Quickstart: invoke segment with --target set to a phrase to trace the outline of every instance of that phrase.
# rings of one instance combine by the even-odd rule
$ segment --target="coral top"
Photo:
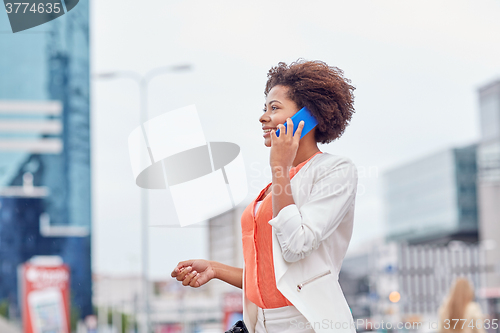
[[[245,265],[245,275],[244,280],[246,297],[252,302],[261,308],[265,309],[282,307],[292,305],[277,288],[275,278],[272,245],[272,226],[268,223],[272,218],[272,192],[269,193],[262,201],[256,213],[254,213],[254,208],[256,204],[272,183],[269,183],[259,194],[256,199],[251,202],[242,213],[241,221],[242,233],[243,253]],[[323,152],[319,151],[305,161],[290,169],[289,173],[290,179],[310,160],[316,155]]]

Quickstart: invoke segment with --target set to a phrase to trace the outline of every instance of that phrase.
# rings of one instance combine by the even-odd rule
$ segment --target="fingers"
[[[198,280],[200,277],[200,273],[196,273],[191,280],[189,284],[192,287],[198,287],[199,285],[197,284]]]
[[[289,135],[287,136],[292,137],[293,135],[293,120],[292,122],[291,118],[287,118],[287,131],[286,135]]]
[[[279,124],[276,130],[271,130],[271,135],[270,133],[271,139],[271,146],[274,141],[278,140],[278,136],[276,134],[277,130],[281,131],[279,137],[282,138],[285,134],[285,127],[283,124]]]
[[[187,267],[192,265],[194,261],[195,260],[185,260],[187,261],[183,261],[179,262],[172,272],[171,275],[171,277],[176,277],[181,271]]]
[[[190,284],[191,282],[195,283],[197,281],[192,281],[193,279],[194,278],[198,276],[200,274],[196,271],[192,271],[187,274],[186,275],[183,280],[182,282],[183,286],[191,285]]]
[[[286,128],[284,124],[279,124],[276,128],[280,130],[280,137],[285,135],[290,138],[294,136],[294,134],[293,130],[294,126],[293,122],[291,118],[287,118],[286,121]],[[271,133],[271,138],[272,136],[273,130]],[[300,127],[300,122],[299,124],[299,129]],[[276,138],[278,137],[276,136],[275,136]]]
[[[174,277],[179,281],[183,281],[186,275],[190,273],[192,271],[192,267],[190,266],[188,267],[184,267],[179,269],[177,266],[175,270],[174,268],[173,276],[171,277]],[[177,269],[178,271],[174,276],[174,273]]]
[[[179,268],[177,267],[175,267],[171,274],[171,277],[176,277],[180,272]]]
[[[171,277],[177,277],[184,269],[184,267],[180,267],[179,266],[175,267],[171,274]]]
[[[277,140],[276,130],[272,129],[274,130],[271,130],[270,137],[271,135],[271,146],[272,146],[274,141]],[[279,126],[278,127],[279,129]]]
[[[300,140],[301,134],[304,126],[304,122],[305,121],[301,120],[294,135],[294,138],[297,137],[299,141]]]
[[[186,267],[176,267],[172,273],[172,277],[175,277],[178,281],[182,281],[182,285],[185,286],[189,285],[192,287],[198,287],[197,282],[200,275],[201,274],[196,271],[190,266]]]
[[[186,269],[186,267],[177,267],[172,271],[171,276],[172,277],[176,277]]]
[[[280,130],[280,134],[279,136],[281,139],[281,137],[286,135],[291,131],[287,130],[287,127],[283,124],[279,124],[276,128]]]

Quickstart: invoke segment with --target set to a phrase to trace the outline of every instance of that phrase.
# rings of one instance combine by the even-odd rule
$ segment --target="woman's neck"
[[[316,142],[314,142],[314,145],[307,145],[309,146],[304,145],[300,145],[295,158],[293,162],[293,167],[295,167],[308,159],[313,155],[320,151],[318,147],[317,146]]]

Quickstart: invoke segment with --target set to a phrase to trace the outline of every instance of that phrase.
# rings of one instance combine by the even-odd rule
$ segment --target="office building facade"
[[[11,33],[7,15],[0,15],[0,48],[3,60],[0,64],[0,160],[0,272],[0,300],[5,299],[19,313],[17,274],[17,266],[36,255],[58,255],[71,267],[71,300],[74,316],[84,317],[92,313],[91,250],[90,153],[89,82],[89,2],[81,2],[65,15],[43,25],[15,34]]]
[[[386,172],[384,176],[384,189],[385,215],[387,226],[387,239],[393,241],[405,241],[411,244],[428,243],[445,244],[451,240],[461,240],[475,243],[478,239],[478,216],[476,187],[477,165],[476,159],[477,145],[473,145],[441,151]]]
[[[479,211],[480,239],[485,249],[485,259],[489,267],[489,272],[486,277],[486,287],[484,293],[490,300],[492,308],[500,306],[500,79],[484,86],[479,89],[479,97],[481,133],[481,140],[478,147],[477,161],[478,167],[478,193]]]

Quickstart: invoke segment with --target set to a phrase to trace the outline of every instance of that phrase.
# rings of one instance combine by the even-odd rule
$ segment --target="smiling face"
[[[287,118],[292,116],[299,111],[299,108],[295,102],[288,97],[288,89],[290,88],[280,85],[275,85],[269,92],[267,96],[264,109],[264,113],[259,120],[261,122],[264,133],[265,144],[267,147],[271,147],[271,136],[270,129],[277,129],[278,124],[284,124]]]

